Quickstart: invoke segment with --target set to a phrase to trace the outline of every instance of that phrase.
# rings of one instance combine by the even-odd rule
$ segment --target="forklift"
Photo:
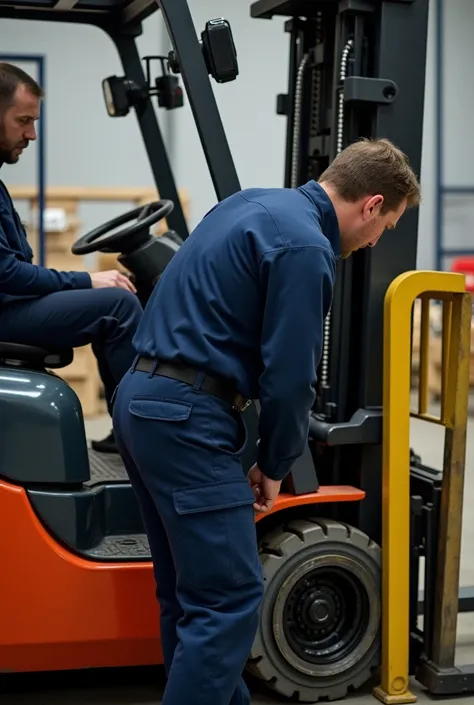
[[[340,698],[370,681],[382,663],[382,489],[384,348],[383,331],[385,295],[393,280],[416,267],[418,213],[412,210],[403,217],[395,234],[339,263],[334,301],[326,322],[316,401],[311,417],[307,448],[285,481],[271,514],[255,516],[265,587],[258,631],[246,669],[278,695],[301,702]],[[159,614],[149,548],[137,502],[119,456],[100,454],[88,447],[80,399],[61,377],[61,369],[73,360],[73,350],[41,349],[1,340],[0,345],[0,568],[0,674],[156,665],[163,662],[159,631]],[[125,75],[104,78],[103,90],[106,112],[115,118],[136,114],[160,200],[119,216],[77,239],[73,253],[113,252],[132,277],[143,305],[175,252],[189,234],[154,107],[173,111],[189,100],[218,201],[238,191],[240,185],[210,81],[225,83],[239,78],[238,55],[229,22],[220,17],[209,21],[198,38],[186,0],[0,0],[0,18],[87,23],[103,29],[116,45]],[[420,173],[428,9],[428,0],[258,0],[249,6],[250,15],[261,22],[284,16],[290,55],[287,92],[277,97],[277,112],[287,123],[284,187],[295,187],[318,176],[344,147],[360,137],[388,137],[407,154],[416,172]],[[167,56],[150,57],[142,64],[137,47],[143,20],[157,10],[163,14],[173,48]],[[417,627],[418,613],[433,603],[434,587],[427,581],[424,601],[419,605],[416,579],[410,592],[410,674],[415,672],[427,652],[427,635]],[[433,507],[440,474],[425,468],[414,455],[410,486],[423,506]],[[417,575],[421,556],[432,566],[437,550],[436,539],[419,520],[411,535],[410,566]],[[247,471],[256,459],[258,402],[244,412],[250,437],[243,462]],[[166,218],[167,232],[155,237],[149,228]],[[158,61],[162,73],[152,80],[151,59]],[[452,692],[465,688],[458,678]]]

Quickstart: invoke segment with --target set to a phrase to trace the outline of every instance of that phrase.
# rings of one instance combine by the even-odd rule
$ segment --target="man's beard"
[[[7,146],[1,139],[0,135],[0,164],[14,164],[18,162],[20,155],[19,153],[15,151],[21,145],[16,145],[12,147]]]
[[[3,127],[0,121],[0,166],[3,164],[14,164],[18,162],[20,154],[16,151],[19,148],[24,149],[28,146],[28,142],[23,142],[12,145],[5,140]]]

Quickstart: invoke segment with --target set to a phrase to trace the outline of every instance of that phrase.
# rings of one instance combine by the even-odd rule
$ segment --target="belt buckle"
[[[233,407],[233,409],[237,410],[238,412],[243,413],[250,405],[252,400],[250,399],[244,398],[241,394],[237,394],[234,400]]]

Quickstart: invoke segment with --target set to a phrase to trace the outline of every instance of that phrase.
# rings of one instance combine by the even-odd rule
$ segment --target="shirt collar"
[[[338,219],[332,202],[323,188],[315,180],[310,181],[297,188],[312,201],[316,207],[319,217],[321,229],[324,235],[329,241],[336,257],[341,257],[340,242],[340,235]]]

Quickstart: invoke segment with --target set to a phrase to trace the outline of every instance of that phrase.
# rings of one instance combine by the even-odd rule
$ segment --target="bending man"
[[[360,141],[339,154],[320,179],[293,189],[249,189],[228,197],[211,210],[173,258],[152,294],[134,340],[138,358],[119,386],[113,415],[117,441],[143,512],[152,553],[161,612],[161,634],[168,679],[162,705],[249,705],[250,697],[241,675],[255,635],[263,588],[253,513],[271,510],[284,479],[307,444],[309,420],[323,340],[323,324],[332,300],[336,260],[364,247],[374,247],[385,229],[393,230],[407,207],[419,203],[419,185],[405,157],[389,140]],[[260,401],[258,461],[246,479],[240,462],[245,444],[245,432],[240,412],[248,398]]]

